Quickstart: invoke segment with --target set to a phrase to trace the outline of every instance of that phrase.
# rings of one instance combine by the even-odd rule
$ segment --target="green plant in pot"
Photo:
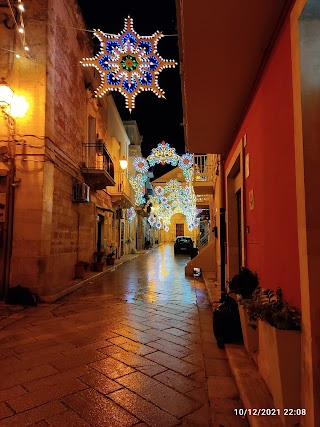
[[[283,408],[294,407],[300,407],[301,353],[301,313],[299,309],[291,305],[284,300],[281,288],[278,287],[275,291],[271,289],[257,289],[252,300],[246,300],[246,306],[251,318],[258,320],[259,349],[257,360],[260,373],[271,393],[274,401],[274,406],[281,409],[281,418],[285,425],[288,421],[283,415]],[[299,417],[290,417],[290,422],[294,424],[299,422]]]
[[[295,307],[288,304],[288,302],[283,299],[282,289],[278,287],[275,292],[271,289],[267,289],[261,292],[260,293],[260,299],[259,303],[252,307],[252,315],[278,329],[287,330],[301,330],[301,311]]]
[[[257,329],[257,321],[258,321],[260,317],[262,301],[261,298],[261,288],[257,287],[253,292],[250,298],[242,299],[240,299],[239,303],[247,313],[247,324],[253,329]]]
[[[254,294],[259,285],[258,275],[246,267],[242,267],[239,274],[235,275],[229,283],[229,293],[235,293],[238,297],[238,305],[242,332],[244,344],[248,352],[254,352],[258,350],[258,336],[256,323],[257,319],[256,320],[250,311],[252,303],[254,298]],[[247,308],[247,301],[251,302]]]
[[[106,261],[107,265],[113,265],[115,260],[115,251],[112,244],[111,246],[110,244],[110,250],[108,254],[106,256]]]
[[[105,252],[103,251],[97,251],[95,252],[94,253],[94,261],[92,265],[93,272],[94,271],[99,272],[103,271],[103,267],[104,263],[103,262],[103,258],[105,254]]]
[[[95,253],[94,251],[95,261],[97,263],[101,263],[104,255],[105,255],[105,252],[103,251],[96,251]]]
[[[253,293],[258,286],[259,282],[258,279],[258,275],[246,267],[242,267],[239,274],[236,274],[229,283],[229,290],[234,293],[238,295],[243,299],[250,299]]]
[[[89,267],[89,263],[84,261],[78,261],[75,265],[75,278],[83,278],[85,277],[85,273],[88,269]]]

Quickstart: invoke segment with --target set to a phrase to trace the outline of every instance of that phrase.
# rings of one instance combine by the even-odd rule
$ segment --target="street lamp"
[[[9,114],[11,107],[13,96],[13,91],[6,83],[2,78],[2,80],[0,84],[0,106],[3,111],[8,114]]]
[[[2,78],[0,84],[0,107],[3,113],[11,118],[24,117],[29,107],[28,103],[24,96],[16,95],[6,82],[4,78]]]
[[[122,170],[122,172],[119,172],[120,178],[120,190],[122,193],[124,186],[124,172],[128,165],[128,161],[126,160],[125,156],[122,156],[120,160],[120,166]]]
[[[120,160],[120,166],[122,170],[125,170],[127,168],[128,164],[128,163],[127,159],[123,156],[122,157]]]

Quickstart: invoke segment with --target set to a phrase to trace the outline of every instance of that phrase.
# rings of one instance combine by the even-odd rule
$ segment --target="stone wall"
[[[98,86],[98,80],[93,71],[81,67],[80,60],[84,57],[92,56],[91,34],[73,29],[85,26],[76,2],[60,0],[34,0],[28,4],[28,18],[35,18],[33,23],[27,26],[30,54],[35,60],[25,58],[19,63],[12,57],[8,58],[11,62],[10,83],[14,90],[20,88],[20,94],[26,94],[29,105],[29,110],[25,118],[16,121],[16,131],[20,136],[15,152],[17,170],[15,179],[19,182],[15,190],[14,200],[15,204],[10,285],[20,284],[29,287],[40,295],[53,294],[68,286],[68,282],[74,278],[74,267],[77,260],[92,262],[96,245],[97,205],[105,209],[112,209],[110,197],[105,191],[94,192],[90,189],[90,203],[72,203],[72,187],[76,181],[84,181],[81,170],[83,143],[87,142],[87,122],[88,114],[96,117],[98,137],[108,141],[107,100],[98,101],[92,98],[88,89]],[[117,238],[117,229],[111,214],[105,210],[104,241]]]

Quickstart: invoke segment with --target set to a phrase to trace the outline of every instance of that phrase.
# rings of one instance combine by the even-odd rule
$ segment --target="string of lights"
[[[42,21],[42,20],[31,19],[27,21],[30,23],[34,22],[41,23],[52,26],[56,26],[68,29],[85,32],[92,33],[92,34],[96,32],[96,29],[91,30],[83,28],[75,27],[71,26],[67,26],[60,24]],[[163,37],[178,37],[178,34],[162,34]],[[111,33],[103,32],[104,34],[112,37],[116,37],[118,35]]]
[[[36,145],[27,143],[25,139],[20,139],[22,140],[14,140],[12,141],[18,145],[22,145],[27,146],[33,148],[37,148],[41,149],[45,148],[55,154],[57,154],[57,152],[49,146],[44,144],[40,145]],[[50,137],[46,136],[40,136],[32,134],[18,134],[18,133],[15,135],[22,137],[31,137],[42,140],[47,140],[49,141],[56,146],[57,145]],[[63,155],[64,156],[72,162],[75,160],[63,150],[61,148],[59,149]],[[77,168],[76,172],[78,173],[79,171]],[[78,164],[79,168],[81,167]],[[29,154],[32,155],[32,153]]]
[[[9,52],[15,54],[16,58],[24,58],[35,61],[35,60],[28,55],[27,57],[27,55],[23,55],[19,53],[16,51],[0,47],[0,50],[7,52]]]
[[[22,47],[26,53],[29,52],[29,48],[26,43],[25,31],[25,27],[24,23],[23,14],[25,11],[24,4],[23,6],[22,0],[16,0],[18,1],[18,5],[16,7],[18,11],[18,22],[17,20],[14,11],[14,6],[11,4],[11,0],[7,0],[7,3],[18,31],[22,46]],[[21,57],[21,54],[15,52],[16,57],[19,58]]]

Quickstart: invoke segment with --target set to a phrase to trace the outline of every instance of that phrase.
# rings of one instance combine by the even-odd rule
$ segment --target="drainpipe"
[[[226,274],[225,270],[226,262],[226,221],[225,214],[226,216],[225,199],[225,176],[224,161],[220,155],[219,164],[220,186],[220,241],[219,239],[220,247],[220,258],[221,264],[220,269],[221,267],[220,275],[221,289],[221,293],[220,302],[223,302],[225,300],[226,292]]]
[[[12,250],[13,226],[14,202],[14,187],[15,165],[14,160],[12,160],[9,168],[9,172],[7,178],[7,191],[6,193],[8,198],[6,208],[6,221],[4,225],[5,228],[4,233],[4,266],[3,277],[2,281],[4,286],[2,291],[4,297],[6,296],[9,288]]]

